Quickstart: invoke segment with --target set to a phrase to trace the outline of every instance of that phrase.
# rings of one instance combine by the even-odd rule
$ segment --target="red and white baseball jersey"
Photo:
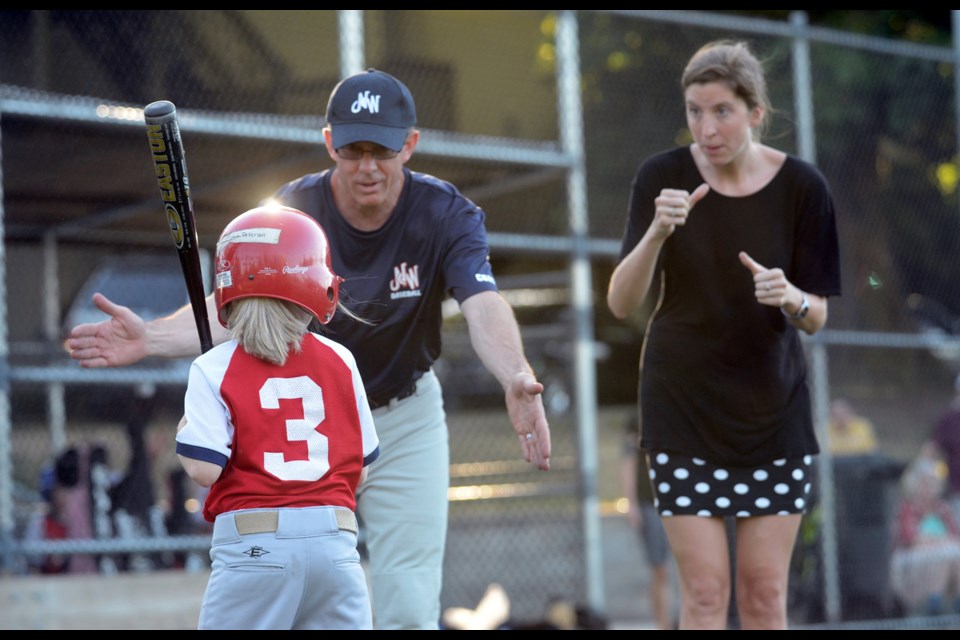
[[[217,464],[224,469],[207,496],[203,511],[205,519],[212,522],[219,513],[249,508],[335,506],[355,509],[355,493],[362,469],[379,456],[379,443],[363,384],[352,353],[344,346],[318,334],[306,333],[299,353],[292,353],[282,367],[247,354],[233,339],[199,356],[191,365],[185,399],[186,426],[176,436],[178,455]]]

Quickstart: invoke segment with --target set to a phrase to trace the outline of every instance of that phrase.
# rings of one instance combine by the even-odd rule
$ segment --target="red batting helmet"
[[[220,323],[226,327],[225,306],[233,300],[256,296],[280,299],[298,304],[314,315],[322,325],[330,322],[336,309],[341,278],[334,273],[329,245],[325,232],[316,220],[299,210],[272,204],[252,209],[236,217],[224,229],[217,244],[215,262],[216,281],[215,298]]]

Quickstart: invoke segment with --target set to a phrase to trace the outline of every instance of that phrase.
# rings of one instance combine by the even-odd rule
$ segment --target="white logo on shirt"
[[[389,285],[391,292],[396,292],[403,288],[411,290],[418,290],[420,286],[418,272],[418,264],[408,268],[407,262],[403,262],[398,266],[394,266],[394,276]]]
[[[374,114],[379,113],[380,94],[371,96],[369,90],[362,93],[358,93],[358,99],[351,104],[351,112],[355,114],[360,112],[361,110],[366,109],[369,113]]]

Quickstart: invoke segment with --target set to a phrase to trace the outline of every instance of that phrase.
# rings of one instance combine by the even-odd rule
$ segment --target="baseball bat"
[[[179,258],[200,340],[202,353],[213,347],[206,304],[194,211],[190,193],[189,181],[185,156],[175,105],[168,100],[154,101],[143,110],[147,134],[166,217]]]

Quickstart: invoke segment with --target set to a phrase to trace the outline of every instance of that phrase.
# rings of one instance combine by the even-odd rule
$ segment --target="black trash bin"
[[[834,501],[839,589],[842,619],[857,620],[889,617],[896,614],[895,601],[889,589],[889,565],[899,479],[905,464],[883,454],[832,456],[833,474],[832,488]],[[792,606],[803,619],[812,622],[823,622],[825,617],[822,535],[823,516],[820,496],[824,488],[819,486],[819,465],[825,462],[821,457],[814,466],[816,490],[799,535],[791,569],[791,584]]]
[[[889,560],[893,545],[892,534],[896,505],[898,484],[904,465],[884,455],[858,455],[833,458],[839,575],[842,609],[844,619],[860,619],[887,616],[893,599],[889,589]]]

